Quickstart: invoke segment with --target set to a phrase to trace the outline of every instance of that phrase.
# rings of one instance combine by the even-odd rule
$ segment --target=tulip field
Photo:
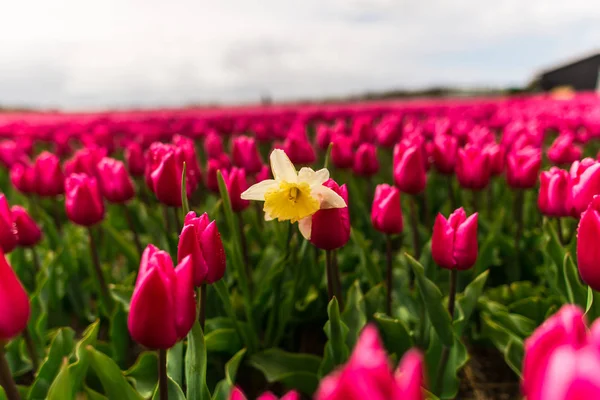
[[[0,112],[0,399],[168,399],[175,400],[306,399],[327,400],[508,399],[551,400],[600,398],[600,255],[600,96],[583,93],[569,96],[534,95],[502,98],[427,99],[380,102],[257,106],[83,113]]]

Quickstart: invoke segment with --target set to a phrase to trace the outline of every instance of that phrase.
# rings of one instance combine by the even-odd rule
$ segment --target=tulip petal
[[[0,340],[7,340],[11,339],[19,333],[26,327],[30,313],[30,306],[28,296],[17,276],[7,261],[2,251],[0,251]]]
[[[176,279],[175,291],[174,295],[175,305],[173,312],[175,313],[175,326],[178,338],[181,339],[187,335],[196,319],[196,305],[194,293],[194,270],[191,257],[187,255],[175,269]]]

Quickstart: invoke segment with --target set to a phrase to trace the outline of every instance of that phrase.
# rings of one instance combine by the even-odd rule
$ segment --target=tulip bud
[[[396,389],[396,396],[393,398],[402,399],[423,400],[423,387],[425,386],[424,377],[424,366],[423,355],[416,349],[411,349],[404,354],[395,373]]]
[[[569,179],[568,172],[557,167],[553,167],[548,171],[542,172],[540,176],[540,186],[538,198],[538,206],[542,214],[552,217],[564,217],[569,216],[567,201],[569,194]]]
[[[62,171],[59,158],[54,154],[44,151],[35,160],[34,166],[35,176],[35,188],[38,195],[42,197],[52,197],[65,193],[65,178]]]
[[[422,192],[426,186],[426,176],[425,161],[423,155],[423,148],[408,140],[404,140],[395,146],[394,151],[393,173],[395,184],[402,192],[412,194],[417,194]]]
[[[293,391],[290,391],[280,398],[270,392],[266,392],[258,396],[257,400],[300,400],[300,396],[298,392],[291,390]]]
[[[594,196],[600,194],[600,163],[590,158],[584,158],[581,162],[577,161],[572,164],[570,171],[570,189],[567,204],[571,215],[579,219],[580,214],[585,211]]]
[[[146,181],[149,187],[155,194],[158,200],[165,205],[175,207],[181,207],[182,203],[181,196],[181,186],[183,161],[179,160],[174,146],[156,142],[151,145],[147,154],[147,159],[145,175],[146,175]],[[188,195],[190,193],[188,184]]]
[[[384,119],[377,125],[376,130],[377,141],[380,146],[389,148],[393,147],[398,140],[401,135],[402,131],[401,118],[396,115],[392,115]]]
[[[468,144],[466,147],[458,150],[458,156],[456,168],[455,170],[457,178],[461,187],[473,190],[480,190],[486,187],[489,183],[491,174],[490,159],[488,155],[478,146]]]
[[[88,148],[84,148],[77,150],[73,156],[68,160],[65,163],[64,167],[66,176],[78,173],[79,174],[85,174],[93,177],[97,177],[97,166],[101,159],[107,155],[106,149],[98,147],[92,147]]]
[[[352,123],[351,134],[352,139],[354,144],[357,146],[363,143],[367,143],[372,141],[374,137],[373,130],[371,126],[372,120],[371,116],[362,115],[353,119]]]
[[[191,257],[186,257],[173,269],[173,263],[168,253],[160,250],[152,245],[148,245],[142,256],[137,279],[131,300],[128,321],[128,327],[132,338],[137,342],[150,349],[169,349],[188,334],[196,318],[196,305],[194,295],[193,276],[194,272]]]
[[[444,134],[437,134],[433,141],[433,149],[432,151],[433,161],[436,168],[440,173],[448,175],[453,173],[457,161],[458,149],[458,142],[456,138],[452,136]]]
[[[219,232],[215,221],[210,222],[208,215],[205,213],[198,218],[194,212],[190,212],[185,216],[184,225],[179,239],[178,252],[178,260],[181,261],[187,256],[191,256],[191,262],[193,266],[194,274],[194,282],[195,286],[199,286],[205,283],[211,284],[221,279],[225,273],[226,263],[225,253]]]
[[[433,233],[431,241],[431,250],[434,261],[441,267],[447,269],[465,270],[471,268],[475,263],[477,259],[478,246],[477,235],[477,213],[472,214],[468,219],[462,207],[453,212],[447,220],[442,214],[438,214],[433,229]]]
[[[496,176],[502,174],[504,170],[504,166],[505,162],[504,160],[505,156],[503,148],[499,145],[495,143],[486,143],[483,148],[483,153],[489,157],[490,163],[490,170],[491,176]]]
[[[356,175],[368,177],[375,175],[379,169],[379,164],[377,156],[377,150],[374,144],[366,143],[362,143],[359,147],[354,156],[354,161],[353,170]]]
[[[120,161],[111,158],[105,157],[100,162],[98,165],[98,174],[101,191],[104,197],[111,203],[124,203],[132,199],[135,194],[133,183],[125,168],[124,164]]]
[[[565,399],[572,397],[561,395],[555,397],[550,394],[558,389],[563,390],[570,385],[553,385],[557,381],[562,379],[566,372],[571,373],[575,368],[560,362],[555,366],[560,369],[555,371],[552,367],[554,357],[561,349],[574,351],[580,349],[586,344],[587,337],[585,318],[582,310],[573,305],[564,305],[559,311],[537,328],[529,338],[525,340],[525,355],[523,361],[522,389],[528,400]],[[595,398],[586,396],[582,398]]]
[[[402,232],[403,228],[403,222],[400,198],[400,191],[395,187],[385,184],[381,184],[376,187],[372,206],[371,217],[372,224],[377,230],[386,234],[398,234]]]
[[[241,212],[250,206],[250,201],[241,199],[241,195],[248,187],[245,170],[234,167],[229,171],[223,171],[222,173],[224,181],[226,185],[231,202],[232,208],[234,212]]]
[[[219,194],[219,188],[217,176],[217,173],[220,169],[222,172],[226,170],[222,165],[221,161],[217,159],[209,159],[207,165],[206,180],[205,184],[208,189],[213,192]]]
[[[17,276],[8,263],[2,251],[0,251],[0,282],[3,282],[0,286],[0,340],[5,342],[13,338],[26,328],[30,313],[30,307],[28,295]]]
[[[204,151],[206,155],[207,159],[218,159],[223,152],[223,146],[221,138],[217,133],[218,132],[214,131],[209,132],[204,139]]]
[[[268,165],[263,165],[259,173],[258,172],[255,178],[257,183],[268,179],[272,179],[271,171]]]
[[[232,140],[232,157],[234,165],[245,169],[247,173],[252,175],[258,173],[262,167],[263,162],[254,139],[249,137],[240,136]]]
[[[17,233],[18,245],[24,247],[28,247],[36,245],[41,239],[42,233],[39,227],[27,212],[26,209],[20,206],[13,206],[11,209],[12,218],[15,225]]]
[[[344,246],[348,241],[350,237],[350,217],[348,207],[341,208],[331,208],[321,209],[312,215],[299,221],[299,228],[303,236],[318,248],[325,250],[332,250]],[[330,179],[322,184],[330,188],[343,198],[348,206],[348,194],[346,185],[339,186],[334,180]]]
[[[331,141],[332,137],[332,131],[329,126],[323,124],[319,124],[316,129],[316,143],[319,149],[323,151],[327,150]]]
[[[9,253],[17,246],[18,242],[17,230],[6,197],[2,194],[0,194],[0,248],[3,253]]]
[[[67,217],[76,224],[84,226],[91,226],[101,221],[104,217],[104,206],[97,182],[95,178],[82,174],[72,174],[65,180],[65,204]]]
[[[518,149],[514,149],[507,155],[507,184],[513,188],[522,189],[532,188],[536,184],[541,164],[541,153],[539,149],[529,146]]]
[[[343,135],[338,135],[333,136],[332,143],[333,143],[331,151],[331,160],[333,164],[336,168],[349,168],[353,166],[354,160],[353,143],[351,138]]]
[[[548,150],[547,154],[550,161],[555,164],[568,164],[576,161],[580,159],[582,154],[582,148],[573,144],[573,136],[570,134],[566,134],[558,136]]]
[[[183,166],[184,161],[186,164],[186,184],[189,194],[192,194],[202,180],[202,172],[198,160],[193,139],[180,135],[175,135],[173,138],[173,143],[176,147],[176,153],[179,165]]]
[[[144,153],[140,144],[136,142],[130,142],[125,149],[125,159],[130,175],[138,177],[144,175],[145,167],[145,160]]]
[[[595,290],[600,290],[600,249],[596,243],[600,233],[600,196],[594,196],[587,209],[582,214],[579,222],[577,234],[577,250],[578,268],[583,281]]]
[[[14,164],[10,170],[10,178],[13,185],[18,191],[24,194],[30,194],[35,192],[35,172],[32,166],[26,163],[18,163]]]
[[[316,159],[316,155],[311,143],[307,139],[304,133],[300,134],[290,134],[285,140],[282,148],[294,164],[312,164]]]

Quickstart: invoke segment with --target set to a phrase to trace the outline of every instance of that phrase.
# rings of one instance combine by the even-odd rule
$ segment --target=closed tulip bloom
[[[129,172],[132,176],[139,177],[144,175],[146,161],[145,160],[144,152],[140,144],[136,142],[130,142],[125,149],[125,159]]]
[[[578,267],[582,280],[596,291],[600,290],[600,248],[596,243],[600,233],[600,196],[594,196],[587,209],[582,213],[577,232],[577,251]]]
[[[149,244],[142,256],[137,279],[131,300],[128,321],[128,327],[132,338],[137,342],[150,349],[169,349],[188,334],[196,318],[196,304],[194,296],[194,271],[191,257],[186,257],[174,268],[173,263],[168,253],[160,250]]]
[[[505,153],[502,147],[495,143],[488,143],[483,146],[483,153],[489,157],[490,166],[490,170],[491,176],[496,176],[500,175],[504,172],[505,164]]]
[[[582,154],[582,149],[573,143],[573,136],[569,134],[565,134],[557,137],[547,152],[548,157],[551,162],[555,164],[569,164],[580,159]]]
[[[333,208],[321,209],[315,213],[310,217],[304,218],[299,221],[299,229],[303,236],[318,248],[325,250],[331,250],[339,248],[345,245],[349,241],[351,228],[348,204],[348,194],[346,185],[339,186],[334,180],[330,179],[322,185],[334,191],[338,195],[345,201],[346,206],[342,208]]]
[[[180,135],[175,135],[173,138],[173,143],[176,147],[176,153],[181,167],[185,161],[186,165],[186,185],[189,193],[192,194],[202,180],[202,173],[196,152],[194,141],[187,137]]]
[[[258,173],[262,167],[263,162],[257,146],[254,139],[249,137],[241,136],[232,140],[232,157],[234,165],[245,169],[248,174],[252,175]]]
[[[405,140],[395,146],[394,151],[393,172],[395,184],[402,192],[412,194],[419,194],[426,188],[426,176],[425,161],[423,155],[423,151],[421,146]]]
[[[379,162],[377,156],[377,150],[374,144],[367,143],[362,143],[358,148],[354,156],[354,162],[353,169],[354,173],[360,176],[369,177],[375,175],[379,170]]]
[[[305,136],[304,134],[291,134],[284,141],[282,148],[294,164],[312,164],[316,159],[316,154],[311,144]]]
[[[352,168],[354,161],[354,154],[353,143],[352,138],[342,135],[335,135],[332,140],[331,159],[333,165],[337,168]]]
[[[98,175],[101,191],[104,197],[111,203],[124,203],[132,199],[135,194],[133,183],[122,162],[105,156],[98,165]]]
[[[246,173],[244,169],[234,167],[229,171],[223,171],[223,178],[227,188],[231,202],[232,208],[234,212],[240,212],[249,207],[250,201],[241,199],[241,194],[249,187],[246,178]]]
[[[371,220],[374,227],[379,231],[386,234],[400,234],[403,230],[403,221],[400,197],[400,191],[395,187],[385,184],[381,184],[376,187],[371,212]]]
[[[35,175],[35,171],[33,167],[27,163],[18,163],[14,164],[10,170],[10,179],[14,187],[20,192],[24,194],[28,194],[35,193],[36,186]]]
[[[290,391],[280,398],[270,392],[266,392],[258,396],[256,400],[300,400],[300,396],[298,392],[293,390]],[[247,400],[246,396],[240,388],[236,386],[232,391],[229,400]]]
[[[455,170],[457,178],[461,187],[473,190],[482,190],[489,184],[491,173],[491,168],[490,157],[478,146],[467,144],[467,146],[458,150],[458,155],[456,168]]]
[[[0,251],[0,340],[5,342],[13,338],[26,328],[30,313],[30,305],[28,296],[19,279],[7,261],[2,251]]]
[[[97,168],[99,161],[107,155],[106,149],[98,147],[91,147],[89,148],[84,148],[77,150],[71,158],[65,162],[64,166],[65,174],[66,176],[77,173],[86,174],[95,177],[97,176]]]
[[[179,239],[178,250],[178,260],[180,261],[190,255],[194,273],[194,282],[195,286],[199,286],[204,283],[211,284],[221,279],[225,273],[226,263],[225,253],[219,232],[215,221],[210,221],[208,215],[205,213],[198,218],[194,212],[190,212],[185,216],[184,225]]]
[[[268,179],[272,179],[271,169],[270,169],[268,165],[263,165],[259,173],[256,174],[255,178],[257,183]]]
[[[567,201],[569,194],[569,177],[568,172],[557,167],[553,167],[548,171],[540,173],[540,187],[538,197],[538,206],[542,214],[552,217],[564,217],[569,216],[569,211],[567,205]]]
[[[401,117],[393,115],[384,119],[377,125],[376,130],[377,141],[380,146],[391,148],[396,144],[402,132]]]
[[[222,172],[226,170],[223,166],[220,160],[216,159],[209,159],[207,163],[206,175],[206,179],[205,184],[208,189],[214,193],[219,193],[219,189],[217,175],[217,173],[220,169]]]
[[[431,241],[431,248],[432,256],[437,265],[446,269],[466,270],[470,268],[476,263],[478,250],[477,229],[478,214],[476,212],[467,218],[463,208],[459,208],[446,219],[442,214],[438,214],[433,229],[433,233]]]
[[[458,151],[458,142],[456,138],[450,135],[444,134],[439,134],[434,137],[432,153],[433,162],[436,168],[440,173],[448,175],[453,173],[457,161]]]
[[[577,390],[576,375],[584,371],[578,370],[577,364],[583,365],[583,370],[598,362],[589,363],[584,361],[585,357],[580,358],[581,363],[574,362],[573,356],[585,347],[588,341],[585,318],[581,309],[574,305],[565,305],[555,314],[538,327],[529,338],[525,340],[525,355],[523,361],[522,389],[528,400],[559,400],[575,398],[596,398],[597,396],[570,397],[564,393],[573,389]],[[597,349],[593,349],[596,359],[598,356]],[[596,372],[597,367],[590,370]]]
[[[513,188],[525,189],[534,187],[537,181],[539,172],[541,165],[541,154],[540,150],[531,146],[527,146],[520,149],[514,149],[507,155],[507,184]]]
[[[0,248],[3,253],[9,253],[17,246],[18,242],[17,230],[13,218],[7,199],[3,194],[0,194]]]
[[[327,125],[323,124],[319,124],[316,129],[316,143],[319,149],[323,151],[327,150],[331,141],[332,137],[332,129]]]
[[[104,206],[101,194],[96,179],[84,174],[72,174],[65,180],[65,204],[67,217],[76,224],[84,226],[91,226],[103,220],[104,216]]]
[[[411,350],[404,355],[394,377],[389,362],[376,328],[372,325],[367,325],[362,331],[347,363],[337,370],[325,377],[320,383],[315,396],[315,400],[391,400],[395,399],[410,400],[422,400],[423,368],[422,356],[417,350]]]
[[[216,131],[210,131],[204,139],[204,151],[206,155],[207,159],[218,159],[223,152],[223,144],[221,138]]]
[[[581,161],[577,161],[572,164],[569,174],[570,176],[570,192],[567,202],[571,215],[578,218],[582,212],[586,210],[589,204],[594,196],[600,194],[600,163],[590,158],[586,158]]]
[[[65,178],[62,171],[59,158],[54,154],[44,151],[35,160],[34,166],[35,176],[35,188],[38,195],[42,197],[53,197],[65,193]]]
[[[13,206],[11,209],[12,218],[16,228],[17,233],[18,245],[22,247],[28,247],[36,245],[42,239],[42,233],[40,228],[27,212],[26,209],[20,206]]]
[[[152,144],[148,152],[148,157],[145,174],[147,183],[149,187],[155,194],[158,200],[165,205],[175,207],[181,207],[182,203],[181,196],[181,185],[183,161],[178,158],[174,145],[169,145],[157,142]],[[188,185],[188,196],[190,194]]]

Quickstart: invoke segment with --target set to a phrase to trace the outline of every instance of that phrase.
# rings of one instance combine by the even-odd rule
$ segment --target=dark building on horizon
[[[598,88],[600,65],[600,52],[596,52],[586,57],[574,60],[543,71],[536,77],[537,85],[541,90],[548,91],[561,86],[567,86],[577,91],[592,91]]]

